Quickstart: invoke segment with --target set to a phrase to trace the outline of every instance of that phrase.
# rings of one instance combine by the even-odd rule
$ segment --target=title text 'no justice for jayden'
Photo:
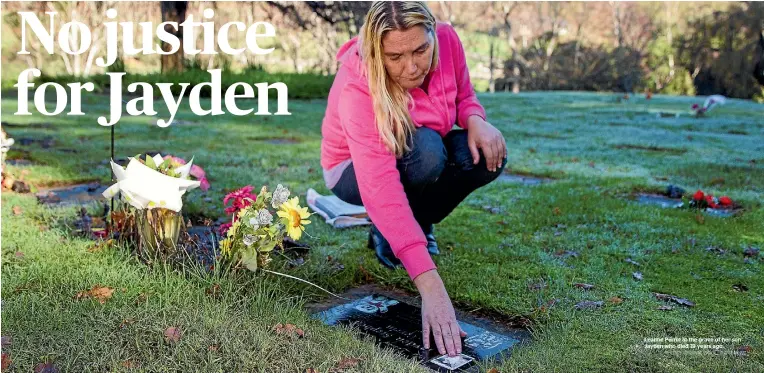
[[[106,37],[106,58],[100,57],[95,59],[96,66],[107,67],[115,63],[119,54],[118,33],[122,31],[122,52],[124,56],[143,55],[169,55],[181,51],[188,55],[216,55],[215,42],[221,52],[231,55],[239,55],[247,50],[257,55],[265,55],[273,52],[274,48],[263,49],[258,44],[258,38],[276,37],[276,29],[269,22],[257,22],[248,26],[241,22],[228,22],[220,26],[216,38],[214,21],[196,22],[191,14],[183,23],[163,22],[154,27],[152,22],[139,22],[140,31],[140,46],[135,46],[134,33],[135,22],[104,22]],[[229,113],[239,116],[251,114],[255,109],[240,109],[235,101],[239,98],[249,99],[255,97],[253,86],[257,89],[257,110],[253,115],[273,115],[269,110],[268,91],[272,88],[277,92],[277,110],[274,115],[292,115],[288,110],[288,88],[283,82],[250,84],[243,82],[236,82],[228,87],[222,100],[221,69],[208,70],[210,81],[197,84],[188,92],[189,106],[193,113],[200,116],[225,114],[221,106],[223,102]],[[56,37],[61,51],[70,55],[81,55],[87,52],[89,61],[98,53],[97,46],[92,46],[92,35],[88,26],[75,20],[66,23],[55,33],[56,12],[47,12],[49,23],[47,30],[35,13],[20,11],[22,32],[20,54],[30,54],[27,48],[29,30],[35,36],[48,54],[54,54]],[[67,83],[70,92],[59,83],[49,82],[41,85],[35,89],[33,99],[36,110],[45,116],[60,115],[70,103],[70,109],[65,115],[85,115],[81,109],[82,90],[92,92],[96,88],[92,82]],[[154,86],[144,82],[134,82],[127,86],[127,91],[139,96],[126,102],[125,111],[130,116],[144,115],[153,116],[158,113],[154,108]],[[185,95],[189,83],[155,83],[169,112],[169,119],[158,119],[156,124],[162,128],[171,125]],[[98,125],[111,126],[118,122],[122,115],[122,78],[125,72],[107,72],[110,83],[110,117],[102,116],[97,119]],[[29,90],[35,86],[30,81],[30,76],[39,77],[41,73],[40,69],[30,68],[20,74],[16,86],[18,90],[18,109],[15,115],[32,115],[28,106]],[[233,27],[245,36],[245,47],[234,48],[228,39]],[[50,87],[55,90],[57,99],[53,111],[45,107],[45,92]],[[210,88],[210,109],[201,108],[200,93],[205,86]],[[106,19],[112,20],[117,17],[116,9],[108,9],[105,13]],[[197,27],[201,28],[202,49],[196,48]],[[213,9],[205,9],[202,16],[208,20],[214,17]],[[170,49],[166,51],[154,42],[156,38],[169,45]],[[175,96],[172,91],[173,84],[180,85],[179,95]],[[182,41],[172,33],[168,29],[182,32]],[[237,93],[239,86],[243,92]]]

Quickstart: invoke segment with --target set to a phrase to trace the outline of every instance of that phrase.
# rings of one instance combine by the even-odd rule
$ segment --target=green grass
[[[444,254],[435,259],[451,296],[463,309],[532,318],[534,340],[497,368],[501,371],[668,371],[763,371],[764,280],[760,259],[746,264],[741,251],[747,246],[764,246],[764,215],[761,204],[764,191],[764,105],[736,99],[699,120],[690,116],[689,106],[702,98],[657,96],[648,101],[638,96],[620,104],[615,95],[562,92],[480,95],[490,119],[508,139],[510,171],[554,177],[556,182],[533,187],[495,182],[473,194],[435,230]],[[49,357],[68,371],[124,369],[120,362],[131,358],[146,371],[166,371],[192,367],[200,371],[301,371],[310,366],[325,372],[345,356],[361,357],[360,371],[401,371],[414,368],[410,361],[395,358],[344,331],[329,329],[309,320],[301,304],[324,296],[312,289],[284,280],[245,274],[231,278],[212,278],[147,268],[116,249],[91,254],[85,250],[92,242],[69,236],[54,223],[75,211],[42,208],[29,196],[3,194],[3,334],[14,337],[10,353],[20,372]],[[291,117],[194,117],[187,107],[175,118],[186,122],[161,130],[148,118],[127,118],[116,126],[118,157],[154,150],[194,159],[207,170],[213,190],[189,194],[186,213],[217,218],[223,214],[220,200],[226,192],[243,185],[284,184],[302,196],[310,186],[325,194],[319,161],[320,129],[325,100],[290,101]],[[108,181],[109,130],[96,125],[95,118],[109,111],[104,96],[86,96],[83,117],[11,117],[17,102],[6,97],[2,102],[3,122],[14,139],[53,137],[54,145],[44,150],[39,143],[15,147],[9,156],[31,159],[36,165],[8,168],[38,186],[86,180]],[[306,240],[313,248],[302,267],[291,269],[276,261],[275,267],[340,292],[367,280],[361,265],[375,283],[414,291],[404,270],[389,271],[377,264],[373,252],[365,248],[365,229],[334,230],[317,221]],[[634,191],[663,189],[669,183],[731,197],[747,208],[741,216],[725,219],[706,216],[700,224],[694,212],[637,205],[625,198]],[[738,338],[753,349],[746,358],[646,350],[638,346],[645,337]],[[105,305],[71,298],[97,283],[119,289]],[[306,340],[286,341],[269,331],[277,322],[299,324],[310,334]],[[652,292],[669,293],[695,302],[697,307],[660,311]],[[186,333],[178,346],[164,345],[161,331],[179,324]],[[573,305],[583,300],[605,300],[605,306],[596,310],[576,310]],[[297,144],[279,146],[261,140],[277,137],[298,139]],[[213,282],[225,289],[218,300],[204,295]],[[329,254],[344,264],[346,270],[334,272],[326,258]],[[571,286],[580,281],[597,286],[588,293]],[[659,112],[681,112],[680,118],[657,118]],[[577,251],[578,257],[556,257],[559,250]],[[528,286],[543,280],[548,287],[530,291]],[[125,318],[137,319],[128,328],[117,328]],[[712,245],[728,251],[721,255],[705,250]],[[637,283],[630,273],[641,270],[645,279]],[[150,294],[147,302],[134,303],[139,293]],[[738,282],[748,286],[747,293],[731,289]],[[16,204],[25,211],[20,217],[10,211]],[[206,349],[211,343],[221,346],[215,355]],[[629,257],[642,264],[638,268],[623,261]],[[38,223],[54,227],[40,233]],[[613,296],[624,300],[619,305],[608,301]]]

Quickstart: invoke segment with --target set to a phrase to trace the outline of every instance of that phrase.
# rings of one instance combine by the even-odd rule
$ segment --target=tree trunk
[[[492,39],[490,43],[489,56],[489,92],[494,93],[495,91],[495,85],[494,70],[495,64],[494,60],[495,56],[494,50],[496,45]]]
[[[172,72],[183,72],[183,59],[184,55],[182,46],[183,44],[182,34],[179,29],[175,30],[168,25],[164,29],[169,33],[174,34],[180,42],[181,46],[175,53],[167,55],[161,55],[161,73]],[[160,1],[162,22],[176,22],[179,24],[185,20],[188,1]],[[172,47],[167,43],[162,42],[161,47],[163,51],[169,51]]]

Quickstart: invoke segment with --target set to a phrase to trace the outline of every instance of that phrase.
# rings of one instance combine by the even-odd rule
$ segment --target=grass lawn
[[[498,181],[472,194],[453,214],[435,228],[443,254],[435,260],[453,300],[465,311],[531,319],[533,340],[502,364],[487,365],[503,372],[526,371],[688,372],[705,371],[764,371],[764,280],[761,257],[744,259],[743,249],[764,246],[764,105],[733,99],[704,118],[692,118],[689,107],[701,98],[656,96],[619,102],[614,94],[564,93],[481,94],[491,122],[504,132],[509,148],[508,172],[549,177],[555,180],[535,187]],[[94,242],[73,236],[62,223],[76,211],[38,206],[34,196],[2,193],[2,335],[13,338],[6,351],[20,373],[50,359],[61,371],[303,371],[310,367],[322,372],[341,367],[348,371],[420,371],[416,364],[380,349],[345,330],[331,329],[311,320],[301,306],[325,295],[293,281],[246,273],[226,277],[145,267],[120,249],[89,250]],[[185,211],[192,216],[222,217],[221,198],[226,192],[244,185],[284,184],[302,197],[310,186],[325,194],[319,161],[320,125],[326,100],[290,100],[290,117],[195,117],[186,106],[170,128],[157,128],[150,118],[126,118],[116,126],[116,154],[120,158],[151,150],[191,158],[206,170],[213,188],[205,194],[195,190],[188,196]],[[14,117],[16,98],[5,95],[2,102],[4,128],[16,139],[53,139],[15,146],[8,157],[30,159],[34,164],[7,168],[38,187],[94,180],[108,183],[109,130],[96,124],[96,117],[108,113],[107,96],[85,96],[82,117]],[[333,230],[317,220],[304,241],[313,247],[304,265],[291,270],[277,260],[274,267],[339,292],[366,282],[415,291],[404,270],[386,271],[365,246],[367,229]],[[660,191],[670,183],[730,197],[746,207],[741,215],[728,219],[634,203],[627,197],[638,191]],[[739,338],[720,354],[644,349],[644,337]],[[74,297],[97,284],[116,289],[105,303]],[[678,305],[666,312],[652,292],[671,294],[697,303],[692,309]],[[272,332],[276,323],[292,323],[306,330],[306,338],[295,339]],[[177,327],[184,332],[178,343],[165,343],[165,328]],[[585,300],[605,301],[600,309],[578,310],[574,305]],[[740,346],[751,346],[746,358],[730,354]],[[330,254],[346,268],[338,272],[327,259]],[[572,284],[589,283],[596,287],[585,292]],[[292,143],[278,145],[268,140],[290,138]],[[679,117],[659,117],[658,112],[681,113]],[[644,274],[641,282],[631,277],[634,271]],[[748,291],[732,289],[742,283]]]

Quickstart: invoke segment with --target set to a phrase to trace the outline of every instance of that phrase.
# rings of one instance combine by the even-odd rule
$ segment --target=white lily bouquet
[[[308,219],[311,214],[307,211],[307,207],[300,207],[298,197],[289,198],[291,191],[279,184],[272,194],[264,185],[257,195],[252,194],[253,186],[247,186],[226,195],[222,203],[226,206],[225,213],[232,216],[232,221],[221,226],[220,231],[225,237],[220,243],[222,256],[236,264],[240,263],[250,270],[254,271],[267,265],[270,260],[270,253],[277,247],[281,247],[285,235],[297,241],[301,237],[306,225],[311,223]],[[274,218],[274,214],[279,218]]]
[[[170,156],[163,157],[158,154],[152,157],[147,155],[142,160],[140,155],[130,158],[126,169],[111,160],[111,166],[117,182],[103,192],[103,196],[108,199],[119,197],[123,202],[132,207],[142,248],[166,255],[174,252],[183,223],[181,211],[183,204],[182,196],[189,190],[209,185],[201,168],[193,165],[193,160],[186,163],[183,159]],[[191,180],[192,176],[200,180]]]

